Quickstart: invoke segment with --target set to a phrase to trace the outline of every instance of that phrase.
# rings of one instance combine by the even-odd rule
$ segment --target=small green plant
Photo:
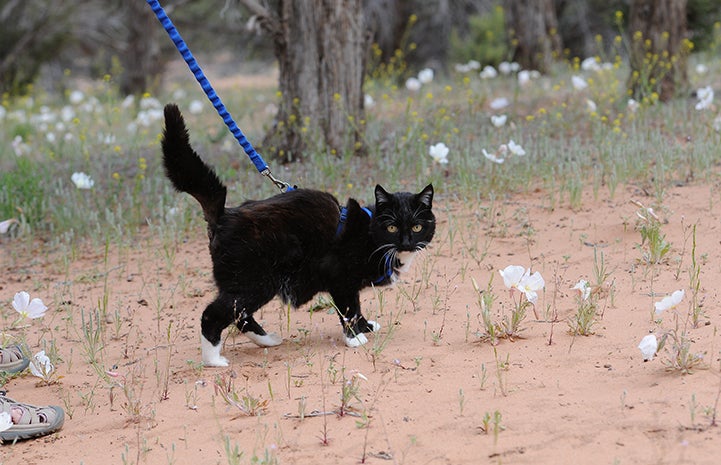
[[[599,287],[592,288],[586,280],[581,280],[572,288],[579,291],[576,297],[577,310],[575,314],[570,317],[568,321],[569,329],[569,334],[587,336],[593,334],[593,326],[598,322],[598,311]]]
[[[637,214],[640,221],[638,227],[641,237],[641,242],[638,247],[643,253],[642,258],[643,262],[650,266],[656,265],[665,261],[671,249],[671,244],[666,241],[666,235],[661,230],[661,221],[652,208],[646,208],[642,203],[635,201],[631,201],[640,208]]]
[[[506,428],[502,425],[502,414],[497,410],[492,413],[488,412],[485,413],[482,419],[482,424],[480,427],[481,431],[485,434],[493,433],[494,437],[494,442],[497,442],[498,437],[499,433]]]
[[[649,335],[644,338],[652,341],[646,343],[646,347],[642,348],[644,341],[639,346],[647,360],[652,359],[655,354],[660,352],[666,347],[666,357],[661,360],[667,370],[680,372],[687,375],[704,361],[704,353],[692,350],[692,339],[688,331],[688,325],[691,319],[692,313],[691,308],[683,317],[683,321],[677,309],[685,294],[683,290],[678,290],[654,304],[658,324],[664,323],[660,316],[667,311],[672,313],[674,323],[671,329],[663,331],[657,343],[655,335]]]
[[[489,340],[494,346],[501,337],[512,341],[516,338],[521,338],[520,334],[523,330],[522,324],[526,317],[527,308],[531,307],[537,320],[538,316],[535,306],[538,298],[538,294],[545,286],[545,282],[539,272],[530,273],[530,269],[511,265],[500,271],[506,286],[510,289],[513,305],[510,314],[504,314],[500,321],[495,320],[491,310],[495,298],[492,292],[493,275],[485,290],[481,290],[473,278],[472,283],[478,295],[478,300],[481,311],[481,317],[485,332],[480,338]]]
[[[464,392],[462,388],[459,388],[458,396],[459,410],[459,415],[463,417],[463,413],[465,404],[465,397]]]
[[[126,413],[130,422],[137,424],[144,422],[151,424],[154,420],[154,412],[144,400],[143,395],[146,380],[143,364],[136,364],[125,374],[121,374],[115,371],[109,370],[104,373],[104,378],[111,382],[109,393],[111,408],[112,409],[115,402],[115,390],[119,389],[122,394],[121,407]]]
[[[237,443],[231,442],[229,435],[224,435],[223,440],[224,450],[228,464],[229,465],[241,465],[241,460],[244,454],[240,449]]]
[[[104,348],[104,324],[101,320],[99,310],[86,313],[84,309],[81,309],[81,339],[83,348],[88,362],[98,370],[102,360],[102,352]]]
[[[338,415],[342,417],[348,414],[357,414],[357,410],[353,405],[354,400],[362,403],[360,396],[361,381],[363,380],[367,381],[367,379],[362,373],[355,371],[347,378],[344,367],[342,370],[342,383],[341,390],[340,405],[337,410]]]
[[[668,344],[667,356],[662,361],[668,371],[677,371],[683,374],[690,374],[698,366],[703,362],[704,354],[692,351],[692,341],[689,334],[685,331],[676,327],[663,334],[658,343],[658,350],[659,352]]]
[[[239,394],[234,385],[235,373],[217,374],[214,381],[215,393],[221,397],[227,404],[235,408],[240,412],[239,416],[259,416],[264,414],[268,408],[269,401],[252,395],[248,392],[247,387],[244,394]]]
[[[705,312],[699,301],[700,281],[700,274],[701,268],[696,258],[696,225],[693,225],[692,232],[691,265],[688,271],[689,277],[689,287],[691,294],[690,310],[692,326],[696,329],[698,327],[701,319],[705,316]]]
[[[593,272],[595,280],[595,286],[601,290],[605,289],[606,282],[612,273],[606,268],[605,258],[602,250],[600,253],[597,247],[594,247],[594,255]]]
[[[450,43],[452,59],[459,63],[464,63],[470,60],[477,60],[484,65],[496,65],[510,56],[504,19],[504,12],[502,6],[496,6],[489,12],[483,15],[477,15],[469,17],[469,32],[463,37],[455,28],[451,32]]]

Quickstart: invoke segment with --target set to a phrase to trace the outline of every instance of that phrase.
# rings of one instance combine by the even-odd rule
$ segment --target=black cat
[[[233,323],[258,346],[266,347],[279,345],[282,340],[277,334],[269,334],[253,319],[253,313],[276,295],[296,307],[307,302],[318,292],[329,291],[340,316],[346,343],[349,347],[356,347],[368,342],[365,333],[379,330],[379,324],[362,317],[358,290],[372,285],[377,286],[389,284],[409,265],[413,255],[429,243],[435,233],[435,218],[432,212],[433,186],[428,184],[419,194],[386,192],[379,184],[375,189],[375,208],[364,208],[351,198],[343,208],[331,194],[314,190],[296,189],[261,201],[247,201],[238,207],[225,208],[226,187],[190,146],[188,133],[182,116],[177,106],[170,104],[165,107],[165,127],[162,143],[163,158],[166,174],[176,189],[191,195],[201,204],[208,227],[209,247],[213,265],[213,275],[219,291],[218,296],[203,312],[201,322],[203,363],[209,366],[228,366],[228,360],[220,354],[222,330]]]

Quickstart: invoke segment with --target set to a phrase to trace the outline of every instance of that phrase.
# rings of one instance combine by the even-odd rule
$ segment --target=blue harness
[[[385,261],[383,274],[372,282],[375,285],[379,284],[387,279],[391,278],[394,272],[392,264],[392,260],[391,255],[388,255]],[[340,217],[336,232],[336,237],[340,236],[347,221],[348,213],[348,208],[344,206],[340,208]],[[364,206],[360,208],[372,219],[373,215],[372,211]]]

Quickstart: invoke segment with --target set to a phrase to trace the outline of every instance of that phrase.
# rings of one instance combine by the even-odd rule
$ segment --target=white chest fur
[[[400,267],[395,270],[400,273],[404,273],[409,271],[411,265],[415,257],[418,252],[416,250],[411,252],[397,252],[397,258],[400,263]]]

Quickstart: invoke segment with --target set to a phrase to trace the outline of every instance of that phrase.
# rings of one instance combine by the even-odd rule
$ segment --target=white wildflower
[[[427,84],[433,81],[434,77],[434,73],[433,69],[429,68],[426,68],[421,70],[418,74],[418,80],[419,80],[421,84]]]
[[[408,78],[405,84],[405,87],[409,90],[413,92],[419,91],[422,85],[422,84],[417,78],[414,77]]]
[[[653,333],[643,337],[638,346],[642,354],[644,361],[648,361],[652,360],[656,353],[658,349],[658,342],[656,337]]]
[[[580,76],[575,75],[571,78],[572,82],[572,86],[577,90],[582,90],[587,88],[588,84],[584,78]]]
[[[447,156],[449,152],[449,148],[442,142],[437,143],[437,144],[430,146],[429,150],[429,154],[433,159],[436,162],[440,164],[447,164],[448,162]]]
[[[497,77],[498,73],[496,69],[492,66],[487,64],[479,74],[482,79],[491,79]]]
[[[90,176],[83,172],[76,172],[71,175],[71,179],[78,189],[91,189],[94,184],[94,180],[92,180]]]
[[[26,291],[22,291],[15,294],[13,301],[13,308],[24,318],[36,319],[44,316],[47,310],[47,308],[39,298],[34,298],[31,300],[29,295]]]
[[[509,100],[507,98],[503,97],[499,97],[491,101],[490,106],[491,109],[495,110],[499,110],[509,106],[510,104]]]
[[[490,118],[493,125],[497,128],[499,128],[505,125],[507,120],[507,115],[503,114],[501,115],[492,115]]]
[[[516,143],[512,140],[510,140],[507,146],[509,151],[514,155],[518,156],[522,156],[526,155],[526,152],[521,145]]]

